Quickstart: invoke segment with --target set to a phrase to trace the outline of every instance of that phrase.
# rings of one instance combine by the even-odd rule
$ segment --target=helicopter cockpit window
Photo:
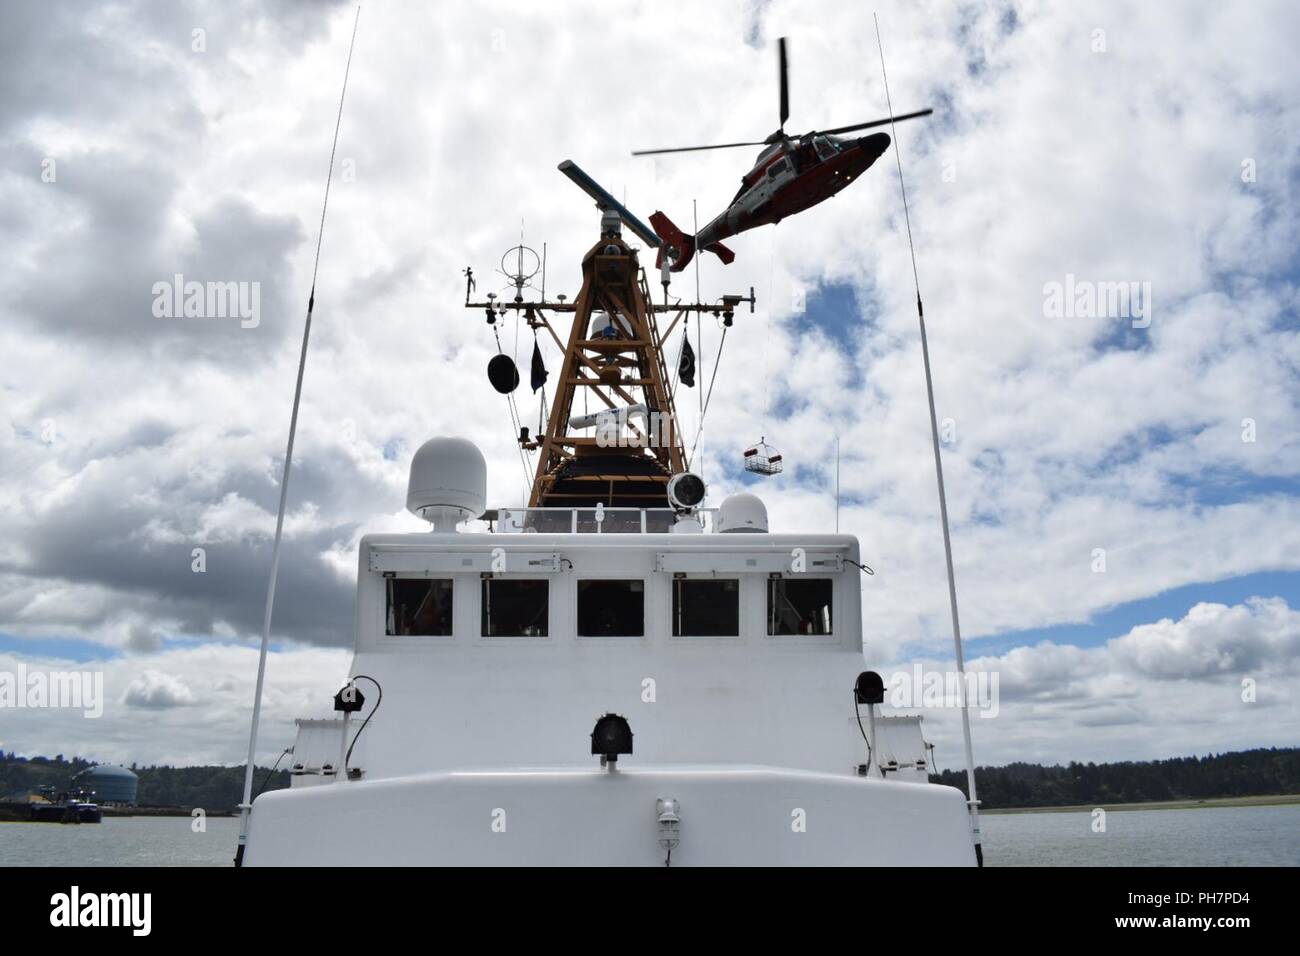
[[[806,579],[770,578],[768,584],[768,634],[773,636],[786,635],[828,635],[832,633],[832,617],[833,585],[830,579]]]
[[[539,579],[503,579],[483,578],[482,583],[482,636],[487,637],[546,637],[548,633],[549,581]]]
[[[389,578],[387,582],[387,613],[386,636],[450,636],[452,632],[452,606],[453,583],[451,579]]]
[[[829,159],[835,156],[837,151],[830,141],[822,136],[814,137],[814,142],[818,155],[824,160]]]
[[[789,169],[789,162],[784,157],[782,159],[774,163],[769,167],[767,175],[770,179],[774,179],[781,174]]]

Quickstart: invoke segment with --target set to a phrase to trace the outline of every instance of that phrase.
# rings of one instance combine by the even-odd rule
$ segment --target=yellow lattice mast
[[[574,302],[556,301],[542,301],[525,302],[521,293],[512,301],[470,302],[473,280],[468,284],[466,306],[486,310],[490,322],[512,310],[522,314],[531,329],[544,329],[564,353],[545,430],[532,438],[523,427],[518,438],[523,449],[539,452],[528,506],[574,508],[668,508],[667,481],[688,468],[674,406],[674,385],[663,351],[668,337],[690,312],[718,315],[729,327],[737,304],[748,302],[753,311],[754,296],[725,296],[716,304],[653,304],[639,253],[621,236],[624,224],[649,246],[660,246],[659,238],[570,162],[560,169],[595,198],[602,211],[600,237],[582,258],[582,286]],[[554,327],[553,316],[572,313],[566,344]],[[655,316],[672,313],[672,321],[661,333]],[[585,412],[574,414],[580,393]]]

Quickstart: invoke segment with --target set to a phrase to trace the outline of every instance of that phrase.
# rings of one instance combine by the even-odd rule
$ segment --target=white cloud
[[[146,670],[129,683],[122,698],[122,703],[128,706],[150,710],[161,710],[190,705],[196,703],[195,696],[188,686],[174,676],[155,670]]]
[[[20,664],[27,674],[58,672],[100,672],[103,676],[103,714],[96,718],[85,717],[82,709],[6,709],[0,731],[0,749],[29,754],[63,752],[105,762],[178,765],[243,763],[246,753],[257,659],[256,647],[209,643],[201,646],[141,652],[105,661],[77,662],[35,654],[19,656],[0,653],[0,672],[19,673]],[[258,760],[267,764],[294,741],[296,717],[329,717],[333,694],[347,677],[348,651],[310,648],[285,648],[269,654]]]
[[[1101,609],[1187,584],[1300,565],[1297,242],[1293,9],[1281,3],[1178,13],[1137,5],[880,8],[895,108],[937,107],[932,119],[899,127],[942,418],[954,419],[958,440],[944,452],[963,618],[969,636],[1083,620]],[[0,48],[0,191],[0,241],[14,256],[0,279],[0,535],[0,634],[94,640],[150,659],[166,636],[233,642],[257,632],[329,136],[352,17],[351,7],[111,8],[87,17],[18,4]],[[603,7],[599,16],[517,5],[383,5],[364,9],[338,152],[356,177],[333,182],[275,618],[278,637],[321,645],[349,644],[354,545],[363,531],[416,526],[400,512],[408,456],[431,433],[471,434],[488,455],[492,504],[516,504],[522,476],[503,404],[483,379],[494,344],[480,317],[460,309],[465,264],[489,287],[492,268],[523,225],[529,244],[548,243],[548,293],[577,291],[577,259],[596,227],[592,208],[553,168],[571,156],[643,214],[661,207],[680,223],[714,214],[751,158],[744,150],[632,161],[629,148],[762,137],[775,125],[772,38],[791,36],[792,131],[885,114],[869,10],[826,4]],[[755,287],[761,307],[729,333],[700,457],[717,497],[734,487],[739,450],[762,433],[786,454],[787,473],[762,485],[777,530],[832,527],[833,436],[842,439],[843,529],[860,535],[876,576],[863,582],[870,659],[947,643],[946,596],[908,255],[891,152],[866,177],[820,208],[736,240],[734,266],[701,265],[705,296]],[[173,275],[263,282],[259,328],[152,318],[148,290]],[[1094,281],[1151,281],[1155,311],[1150,329],[1043,316],[1042,286],[1071,274]],[[791,310],[794,289],[833,281],[853,287],[863,305],[862,322],[820,329]],[[1210,671],[1262,652],[1248,633],[1227,647],[1185,622],[1175,666]],[[1066,670],[1077,649],[1061,647],[1022,666]],[[168,664],[203,705],[168,712],[204,712],[211,695]],[[701,366],[710,368],[719,330],[706,323]],[[696,396],[687,394],[681,417],[693,434]],[[190,49],[195,24],[207,30],[207,53]],[[207,549],[207,572],[191,571],[193,547]],[[1233,724],[1243,745],[1268,732]],[[1107,550],[1107,572],[1092,572],[1093,549]],[[41,182],[44,159],[57,161],[58,181]],[[1244,418],[1257,422],[1257,441],[1240,440]],[[1240,180],[1245,158],[1256,162],[1256,182]],[[1100,25],[1108,51],[1090,49]]]
[[[968,661],[968,671],[997,676],[998,700],[988,719],[973,717],[972,728],[977,763],[994,765],[1017,761],[1150,759],[1163,756],[1210,753],[1250,746],[1294,746],[1300,711],[1293,689],[1300,672],[1300,613],[1280,598],[1254,597],[1237,606],[1198,602],[1179,620],[1166,619],[1138,626],[1100,646],[1086,648],[1043,642]],[[937,743],[949,769],[960,765],[960,726],[956,709],[925,709],[927,737]],[[925,662],[926,669],[951,668],[951,661]],[[911,665],[883,669],[885,675]]]
[[[1259,669],[1290,665],[1300,660],[1300,615],[1280,599],[1253,598],[1247,605],[1198,604],[1179,622],[1167,618],[1155,623],[1134,628],[1129,634],[1111,641],[1107,646],[1112,658],[1137,674],[1153,679],[1194,678],[1249,674]]]

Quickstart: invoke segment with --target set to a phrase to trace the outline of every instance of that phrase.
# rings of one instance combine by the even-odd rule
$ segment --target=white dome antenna
[[[741,492],[730,495],[722,501],[718,511],[717,528],[718,533],[766,533],[769,529],[766,507],[760,498],[750,493]]]
[[[486,502],[486,462],[480,450],[467,439],[455,437],[436,437],[424,443],[413,456],[408,487],[407,509],[419,517],[431,522],[435,531],[452,531],[460,522],[478,517],[484,513]]]

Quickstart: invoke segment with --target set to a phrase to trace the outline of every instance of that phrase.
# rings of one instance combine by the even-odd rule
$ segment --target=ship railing
[[[550,507],[542,508],[497,509],[494,530],[505,533],[580,533],[591,534],[614,533],[670,533],[679,517],[672,509],[662,508],[648,509],[626,508],[565,508]],[[705,531],[712,531],[717,509],[699,509],[694,513]]]

